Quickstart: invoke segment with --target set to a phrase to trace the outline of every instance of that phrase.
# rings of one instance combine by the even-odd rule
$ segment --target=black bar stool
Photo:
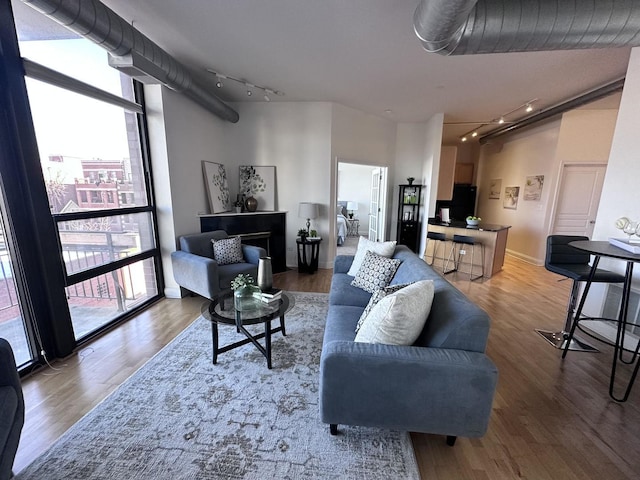
[[[484,245],[480,240],[472,236],[458,235],[454,235],[452,240],[453,242],[453,246],[450,252],[446,267],[448,267],[451,259],[453,259],[454,264],[454,268],[444,273],[449,273],[455,271],[460,271],[461,259],[462,256],[467,254],[466,246],[471,246],[471,261],[469,264],[469,280],[473,281],[483,277],[484,275]],[[475,255],[475,247],[479,245],[481,252],[481,264],[480,266],[481,274],[474,277],[473,274]]]
[[[551,235],[547,237],[547,246],[545,260],[545,269],[568,278],[573,281],[567,309],[567,313],[563,330],[559,331],[552,331],[537,329],[535,331],[556,348],[565,348],[573,322],[574,313],[578,297],[579,283],[587,280],[591,271],[590,260],[590,254],[572,247],[568,244],[574,241],[589,240],[587,236]],[[591,282],[608,283],[624,283],[625,279],[624,275],[619,274],[602,269],[597,269]],[[597,352],[597,349],[574,337],[570,340],[567,350]]]
[[[435,232],[427,232],[427,242],[425,248],[425,252],[424,256],[425,262],[429,265],[433,265],[436,258],[442,261],[442,270],[443,274],[449,272],[445,272],[445,261],[447,258],[445,257],[447,240],[445,233]],[[429,257],[428,253],[429,249],[429,243],[430,241],[434,242],[432,253],[430,258],[431,260],[429,263]],[[442,249],[443,249],[441,256],[438,256],[438,249],[441,244],[443,245]]]

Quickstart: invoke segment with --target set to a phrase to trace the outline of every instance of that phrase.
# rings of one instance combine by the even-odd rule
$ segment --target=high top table
[[[609,391],[610,397],[619,402],[625,402],[628,398],[638,372],[640,365],[638,358],[638,353],[640,346],[640,341],[636,341],[636,345],[631,347],[625,347],[628,308],[634,263],[640,262],[640,254],[635,254],[618,247],[612,245],[607,241],[591,241],[587,240],[570,242],[569,245],[578,249],[594,255],[594,259],[589,276],[584,288],[574,319],[570,334],[561,358],[565,358],[570,341],[573,337],[576,327],[580,328],[582,332],[598,340],[613,345],[614,351],[611,373]],[[616,340],[612,342],[601,337],[593,334],[579,326],[581,313],[598,264],[602,257],[619,259],[626,262],[625,281],[624,281],[620,311],[617,320],[609,319],[598,319],[602,320],[612,320],[617,322]],[[635,361],[635,366],[623,397],[615,397],[614,388],[618,360],[627,365],[632,365]],[[629,360],[623,359],[625,352],[633,354]]]

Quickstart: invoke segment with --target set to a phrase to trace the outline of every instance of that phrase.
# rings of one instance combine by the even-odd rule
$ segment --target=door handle
[[[595,224],[596,223],[595,220],[591,220],[590,219],[589,224]]]

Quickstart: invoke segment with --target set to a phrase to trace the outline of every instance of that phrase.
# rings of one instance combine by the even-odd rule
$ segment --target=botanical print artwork
[[[275,166],[239,166],[239,191],[246,197],[252,196],[258,200],[258,210],[265,211],[275,211]]]
[[[544,175],[537,175],[535,176],[527,176],[526,179],[523,195],[523,200],[528,201],[540,201],[544,180]]]
[[[206,161],[202,161],[204,179],[208,194],[211,213],[218,213],[225,212],[230,210],[230,195],[228,186],[228,182],[224,165]]]
[[[505,187],[505,196],[503,202],[503,207],[507,209],[517,209],[519,193],[520,186],[514,186],[512,187]]]
[[[498,199],[500,198],[501,190],[502,179],[493,179],[490,181],[489,192],[489,199]]]

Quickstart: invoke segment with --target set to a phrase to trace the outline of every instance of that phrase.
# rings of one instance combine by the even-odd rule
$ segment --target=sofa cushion
[[[434,294],[434,285],[432,280],[424,280],[412,284],[393,293],[380,300],[365,319],[355,338],[355,342],[372,343],[379,343],[393,345],[412,345],[419,336],[424,327],[432,305]]]
[[[367,304],[370,299],[371,294],[359,288],[352,286],[351,283],[355,278],[345,273],[334,273],[331,283],[329,299],[329,305],[346,305],[357,306],[362,310]]]
[[[213,245],[214,258],[219,265],[225,265],[239,263],[244,263],[244,258],[241,243],[241,238],[237,236],[224,239],[212,239],[211,241]]]
[[[377,254],[371,251],[367,251],[363,262],[354,279],[350,285],[358,287],[372,294],[377,290],[388,285],[395,274],[400,265],[401,261],[397,259],[388,258]]]
[[[390,257],[393,255],[397,241],[381,242],[373,242],[364,237],[360,237],[356,253],[350,268],[347,273],[352,276],[355,276],[360,268],[365,257],[367,251],[371,251],[385,257]]]
[[[376,304],[383,298],[390,294],[394,293],[399,290],[409,285],[410,284],[397,284],[395,285],[390,285],[380,289],[374,292],[360,317],[357,325],[355,331],[357,333],[365,319],[371,311]]]

